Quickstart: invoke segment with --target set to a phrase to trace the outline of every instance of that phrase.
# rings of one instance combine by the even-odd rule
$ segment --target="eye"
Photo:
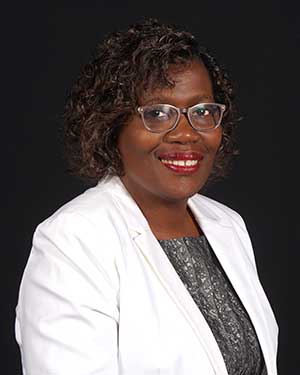
[[[164,111],[157,109],[153,109],[145,112],[145,116],[149,117],[150,118],[161,118],[167,116],[167,115]]]
[[[167,108],[161,107],[152,107],[144,109],[144,119],[147,121],[164,121],[169,120],[170,116],[170,112]]]
[[[208,109],[204,107],[200,107],[196,109],[195,109],[193,113],[194,116],[197,117],[203,117],[211,115],[211,111]]]

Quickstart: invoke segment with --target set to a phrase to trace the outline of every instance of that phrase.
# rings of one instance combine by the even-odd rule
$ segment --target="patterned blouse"
[[[255,330],[246,311],[214,253],[205,235],[198,237],[187,237],[165,240],[159,240],[159,242],[182,281],[202,313],[211,329],[222,353],[226,366],[229,375],[267,375],[265,364],[262,353]]]

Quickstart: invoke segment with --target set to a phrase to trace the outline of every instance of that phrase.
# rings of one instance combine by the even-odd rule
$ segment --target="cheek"
[[[126,167],[126,164],[136,164],[140,165],[146,161],[149,161],[154,149],[159,144],[159,140],[157,136],[145,130],[136,127],[132,127],[128,126],[120,135],[118,143],[118,146],[124,166]]]
[[[221,144],[222,138],[222,128],[220,127],[218,128],[212,132],[205,135],[206,139],[206,141],[205,142],[210,154],[213,156],[216,154]]]

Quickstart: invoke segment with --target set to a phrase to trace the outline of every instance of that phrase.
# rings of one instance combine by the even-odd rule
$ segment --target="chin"
[[[188,199],[199,192],[205,184],[206,180],[202,183],[196,182],[198,183],[191,183],[190,181],[186,181],[183,176],[180,182],[178,182],[171,190],[168,186],[165,192],[165,196],[168,200],[173,201],[187,200]]]

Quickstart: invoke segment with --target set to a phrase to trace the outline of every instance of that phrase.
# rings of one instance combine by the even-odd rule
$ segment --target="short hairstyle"
[[[66,153],[69,162],[70,172],[90,181],[95,182],[108,175],[116,175],[121,176],[124,172],[121,158],[118,148],[118,136],[121,129],[135,113],[142,92],[153,89],[174,86],[168,75],[170,64],[186,65],[195,59],[203,62],[209,73],[212,83],[215,101],[226,105],[226,109],[222,123],[223,135],[221,145],[217,153],[210,179],[227,175],[231,163],[232,157],[238,153],[234,136],[234,132],[238,119],[233,102],[233,90],[232,85],[225,71],[207,51],[204,47],[199,46],[194,36],[190,33],[173,26],[160,23],[156,20],[150,19],[130,26],[127,30],[113,33],[107,36],[102,43],[98,44],[91,60],[83,67],[67,101],[64,114],[64,130]]]

